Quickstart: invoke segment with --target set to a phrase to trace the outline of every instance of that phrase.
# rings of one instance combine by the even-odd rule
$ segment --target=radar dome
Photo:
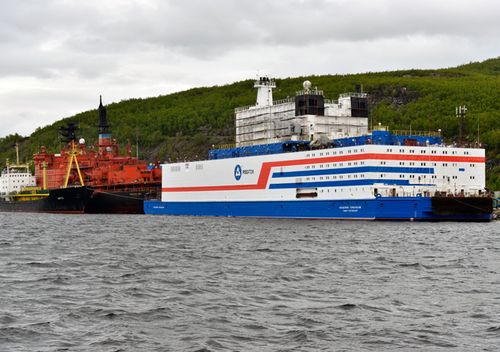
[[[80,138],[79,140],[79,144],[83,145],[84,143],[85,145],[85,139],[84,138]]]
[[[305,90],[309,90],[311,87],[311,82],[307,80],[303,82],[303,86]]]

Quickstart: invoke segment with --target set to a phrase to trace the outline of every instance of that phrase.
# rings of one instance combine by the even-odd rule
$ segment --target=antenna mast
[[[456,116],[459,120],[459,144],[460,146],[464,143],[463,142],[464,124],[467,112],[467,109],[465,105],[463,106],[456,107]]]
[[[19,145],[17,141],[15,145],[16,149],[16,165],[19,165]]]

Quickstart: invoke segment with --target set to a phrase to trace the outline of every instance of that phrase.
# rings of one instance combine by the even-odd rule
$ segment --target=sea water
[[[363,222],[148,216],[14,214],[0,212],[0,351],[418,351],[498,351],[500,344],[500,222],[476,224],[464,223]]]

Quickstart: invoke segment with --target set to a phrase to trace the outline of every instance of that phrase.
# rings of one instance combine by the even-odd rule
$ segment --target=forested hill
[[[356,84],[362,84],[364,91],[370,94],[371,116],[375,124],[379,122],[393,129],[408,129],[436,131],[441,128],[448,141],[454,140],[458,134],[458,122],[455,116],[455,106],[466,105],[468,109],[466,125],[468,141],[477,140],[477,126],[479,121],[481,143],[486,145],[488,157],[488,186],[493,189],[500,190],[500,57],[452,68],[429,70],[412,70],[344,75],[329,75],[276,79],[277,87],[274,92],[274,100],[293,96],[302,86],[302,82],[306,79],[325,92],[327,98],[336,99],[340,93],[352,91]],[[207,150],[214,144],[232,143],[234,139],[234,107],[255,104],[256,95],[252,79],[228,85],[194,89],[158,97],[126,100],[108,105],[108,116],[113,135],[124,146],[129,139],[134,145],[138,139],[141,158],[174,161],[206,158]],[[21,157],[29,160],[42,144],[55,151],[59,150],[58,128],[70,122],[76,122],[79,126],[78,137],[84,137],[88,143],[96,142],[98,117],[96,110],[91,110],[61,120],[49,126],[39,128],[29,137],[11,135],[0,139],[0,164],[4,164],[6,158],[14,159],[13,144],[18,141],[21,147]]]

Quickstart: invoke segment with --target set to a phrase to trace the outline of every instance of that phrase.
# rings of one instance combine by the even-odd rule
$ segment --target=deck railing
[[[395,135],[410,136],[426,136],[441,137],[441,132],[429,131],[401,130],[395,130],[391,133]]]

